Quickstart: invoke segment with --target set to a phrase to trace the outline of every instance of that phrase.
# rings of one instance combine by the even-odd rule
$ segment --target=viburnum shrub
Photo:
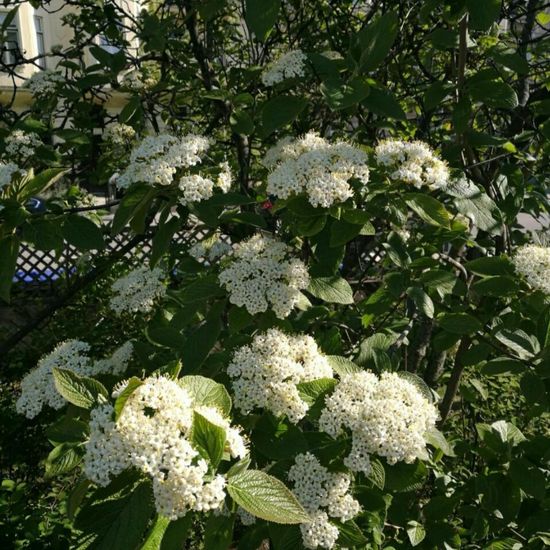
[[[27,418],[47,419],[46,437],[54,446],[44,463],[47,477],[66,476],[71,489],[65,504],[74,529],[74,548],[181,549],[196,532],[206,550],[394,548],[542,548],[550,542],[548,403],[550,398],[550,250],[543,234],[531,235],[518,224],[522,210],[539,218],[548,206],[543,176],[531,168],[547,157],[548,99],[535,105],[530,128],[520,126],[530,104],[517,105],[529,64],[541,51],[512,50],[514,31],[499,30],[501,2],[423,2],[419,13],[415,2],[298,2],[269,0],[183,2],[146,3],[137,17],[117,3],[78,2],[80,12],[64,21],[77,32],[54,70],[38,73],[27,83],[35,103],[6,129],[0,161],[0,292],[7,301],[20,243],[57,251],[66,241],[89,256],[82,270],[106,265],[106,237],[128,232],[137,242],[151,237],[151,254],[109,285],[109,308],[97,312],[104,324],[115,318],[121,327],[147,322],[140,339],[117,333],[118,349],[105,349],[92,332],[59,342],[23,377],[16,407]],[[63,181],[70,187],[110,183],[119,193],[113,219],[100,221],[75,201],[76,193],[55,191]],[[489,400],[488,381],[519,380],[517,399],[525,416],[495,419],[480,403]],[[113,93],[125,93],[123,110],[114,118],[99,101]],[[120,48],[113,53],[92,43],[103,32]],[[27,201],[43,194],[46,210],[31,214]],[[86,68],[76,62],[89,45],[97,63]],[[137,51],[129,47],[130,33],[141,42]],[[527,2],[529,20],[537,2]],[[531,74],[533,88],[544,77]]]

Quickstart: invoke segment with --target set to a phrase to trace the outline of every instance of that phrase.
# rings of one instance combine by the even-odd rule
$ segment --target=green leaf
[[[455,205],[459,212],[467,217],[479,228],[492,234],[500,234],[500,225],[498,220],[500,219],[500,213],[496,204],[489,196],[470,181],[465,179],[455,180],[446,190],[447,194],[455,197]]]
[[[255,128],[254,122],[248,113],[244,110],[236,110],[231,114],[230,121],[231,126],[234,132],[238,134],[245,135],[249,135],[253,133]]]
[[[417,490],[421,488],[428,473],[427,467],[418,459],[415,463],[409,464],[401,462],[391,466],[387,465],[385,467],[386,476],[385,483],[385,491],[394,492],[408,492]]]
[[[418,310],[431,320],[434,316],[434,306],[433,302],[426,292],[422,288],[418,287],[410,287],[407,291],[408,296],[412,299]]]
[[[502,357],[504,358],[497,358],[487,362],[486,364],[481,367],[481,373],[487,376],[498,375],[514,375],[523,373],[526,367],[518,360]]]
[[[188,336],[181,353],[181,358],[184,369],[189,372],[196,372],[210,353],[218,340],[219,335],[222,329],[222,321],[221,316],[225,306],[225,302],[219,302],[212,307],[207,316],[204,323]]]
[[[222,514],[216,515],[211,513],[204,527],[204,550],[227,550],[232,547],[233,533],[235,519],[235,515],[233,514],[226,516]]]
[[[372,483],[382,491],[384,490],[385,482],[385,470],[383,464],[377,458],[371,458],[371,470],[367,477]]]
[[[466,313],[445,313],[438,316],[438,322],[440,326],[450,333],[461,335],[472,334],[482,329],[482,324],[474,317]]]
[[[58,181],[62,176],[68,172],[68,170],[64,168],[49,168],[42,171],[37,175],[27,181],[24,185],[21,197],[23,200],[28,199],[43,192],[49,187]]]
[[[338,545],[343,548],[367,548],[368,540],[356,523],[352,520],[345,522],[343,522],[332,520],[337,526],[339,531],[339,535],[337,541]]]
[[[190,304],[198,302],[205,302],[211,298],[223,296],[225,292],[220,286],[215,275],[212,275],[195,280],[180,292],[173,294],[182,304]]]
[[[76,418],[64,417],[47,428],[46,433],[47,439],[54,444],[65,443],[71,443],[84,442],[88,437],[89,431],[87,423]]]
[[[306,99],[289,95],[280,95],[268,100],[263,106],[261,114],[262,120],[262,132],[264,137],[266,137],[278,129],[292,122],[305,108],[308,102]]]
[[[128,399],[137,388],[144,383],[138,378],[134,376],[130,378],[127,382],[125,387],[116,399],[114,406],[115,420],[118,420],[126,403]]]
[[[281,0],[246,0],[245,9],[245,20],[249,30],[253,32],[257,39],[264,41],[276,23],[279,15]]]
[[[160,550],[181,550],[185,543],[188,537],[189,531],[193,523],[193,515],[190,511],[187,515],[174,521],[169,524],[162,539]]]
[[[379,116],[401,120],[406,119],[406,115],[403,109],[393,93],[386,89],[371,86],[368,95],[361,103],[369,110]]]
[[[76,519],[75,527],[83,533],[84,541],[90,545],[85,547],[95,550],[109,550],[127,548],[137,548],[141,541],[145,530],[154,511],[154,507],[151,488],[149,482],[142,482],[129,493],[119,497],[91,503],[81,509]]]
[[[426,532],[423,526],[419,523],[415,521],[409,521],[407,524],[407,535],[412,547],[419,545],[424,539],[426,535]]]
[[[442,50],[451,49],[457,48],[459,44],[459,40],[458,31],[441,28],[437,28],[426,36],[426,40],[430,42],[434,48]]]
[[[418,214],[420,218],[429,224],[446,228],[450,228],[450,215],[441,202],[434,198],[428,195],[419,193],[408,193],[404,195],[404,199],[407,204],[414,212]]]
[[[399,20],[398,15],[394,12],[389,11],[372,21],[356,35],[356,41],[360,49],[359,68],[366,72],[371,71],[378,67],[384,60],[389,53],[397,35],[399,26]]]
[[[342,81],[340,78],[331,78],[323,82],[321,86],[321,91],[329,106],[333,110],[341,110],[355,105],[365,99],[369,93],[369,87],[365,79],[361,77],[356,77],[347,82]]]
[[[303,401],[304,401],[311,407],[319,398],[324,396],[332,390],[335,386],[337,381],[332,378],[320,378],[309,381],[300,383],[296,386]]]
[[[496,276],[500,275],[504,276],[509,275],[514,275],[514,266],[506,256],[499,256],[495,257],[484,257],[472,260],[463,265],[470,271],[478,275],[489,276]]]
[[[475,0],[466,0],[466,5],[470,15],[469,24],[474,30],[487,31],[499,16],[501,7],[501,0],[485,0],[481,1]]]
[[[253,212],[240,212],[238,213],[228,213],[223,215],[219,217],[220,222],[225,223],[230,222],[243,224],[261,228],[267,228],[267,224],[265,218],[261,215],[257,213]]]
[[[136,213],[141,209],[148,205],[155,192],[150,186],[142,184],[134,184],[131,188],[127,190],[119,205],[118,206],[113,219],[111,231],[112,235],[116,235],[121,232]]]
[[[343,245],[358,236],[361,232],[362,226],[345,221],[339,220],[334,220],[330,228],[330,246],[335,247]]]
[[[335,373],[341,376],[348,374],[352,374],[360,371],[361,369],[352,361],[344,357],[332,355],[325,356],[326,357],[331,367]]]
[[[181,224],[181,219],[175,215],[168,221],[159,226],[152,239],[152,247],[150,261],[150,267],[153,268],[167,251],[174,234],[177,232]]]
[[[86,409],[90,409],[96,405],[107,399],[109,395],[105,387],[95,379],[81,376],[70,370],[58,368],[53,368],[54,383],[57,391],[69,402],[79,407]]]
[[[226,439],[226,432],[224,428],[216,425],[211,422],[204,416],[195,410],[193,413],[193,421],[191,435],[191,439],[195,446],[199,451],[201,455],[209,461],[214,472],[216,470],[223,456]]]
[[[424,436],[428,444],[429,444],[436,448],[441,450],[446,456],[454,457],[456,456],[454,452],[453,447],[447,440],[442,432],[434,428],[426,432],[425,436]]]
[[[45,467],[46,478],[51,478],[61,474],[63,474],[72,470],[81,462],[84,454],[84,450],[80,444],[75,445],[74,443],[62,443],[54,448],[49,454],[46,460]]]
[[[19,238],[13,235],[10,235],[0,240],[0,298],[8,302],[10,301],[10,296],[13,277],[16,269],[20,243]]]
[[[223,385],[203,376],[192,376],[183,376],[178,381],[181,387],[187,390],[193,400],[194,406],[204,406],[217,408],[223,415],[227,416],[230,414],[232,405],[230,396],[226,389]]]
[[[163,538],[168,527],[170,523],[170,519],[164,516],[158,515],[152,527],[148,533],[143,544],[139,550],[160,550]]]
[[[520,359],[529,359],[538,354],[540,350],[540,346],[536,337],[530,335],[520,329],[515,330],[505,329],[501,329],[494,335],[498,340],[510,349],[515,352]]]
[[[481,102],[490,107],[497,108],[513,109],[518,106],[518,98],[516,92],[510,85],[499,79],[492,80],[478,80],[471,82],[467,85],[471,98],[475,101]]]
[[[495,276],[491,277],[487,277],[474,283],[471,287],[476,293],[482,296],[506,296],[516,294],[518,290],[518,283],[514,278],[505,276]]]
[[[344,279],[335,275],[334,277],[320,277],[311,279],[307,290],[315,297],[329,303],[348,304],[353,304],[353,292],[348,282]]]
[[[96,224],[86,217],[73,214],[69,214],[65,219],[62,228],[62,233],[65,240],[74,246],[81,250],[100,250],[104,248],[105,244],[102,230]]]
[[[540,469],[524,458],[517,458],[511,461],[509,469],[509,475],[514,482],[527,494],[539,500],[543,500],[545,498],[547,482],[545,476]]]
[[[284,524],[296,524],[306,522],[310,519],[292,492],[278,479],[258,470],[248,470],[233,477],[228,480],[227,490],[234,501],[251,514],[267,521]]]

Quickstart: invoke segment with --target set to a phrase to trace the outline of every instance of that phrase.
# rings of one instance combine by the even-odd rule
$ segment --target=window
[[[17,63],[21,57],[21,51],[19,37],[19,31],[15,17],[7,27],[2,37],[2,53],[1,57],[2,63],[9,65]],[[8,14],[5,12],[0,13],[0,25],[3,24]]]
[[[34,20],[35,29],[37,44],[37,51],[38,55],[42,56],[37,62],[42,69],[46,69],[46,61],[45,52],[46,54],[45,45],[45,40],[43,22],[43,17],[35,15]]]

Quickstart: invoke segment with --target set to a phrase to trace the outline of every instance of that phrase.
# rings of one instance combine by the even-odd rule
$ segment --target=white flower
[[[95,361],[88,356],[90,345],[85,342],[73,339],[59,343],[54,350],[40,359],[36,367],[23,378],[21,385],[22,392],[16,404],[17,413],[23,414],[29,418],[33,418],[39,414],[45,405],[55,409],[61,409],[66,403],[65,399],[58,393],[55,387],[53,375],[53,368],[59,368],[69,370],[83,376],[94,376],[98,374],[121,374],[126,371],[133,352],[133,346],[131,342],[126,342],[121,346],[108,358]]]
[[[228,162],[225,161],[220,164],[220,172],[216,181],[216,185],[223,191],[221,192],[227,193],[230,189],[233,181],[233,177],[231,169]]]
[[[40,413],[44,405],[60,410],[67,402],[56,390],[53,377],[53,368],[60,368],[70,370],[78,374],[85,375],[91,365],[91,359],[87,356],[91,346],[85,342],[73,339],[62,342],[56,346],[54,350],[40,359],[36,367],[25,376],[20,384],[22,392],[16,404],[17,413],[23,414],[28,418],[33,418]]]
[[[26,82],[26,87],[28,87],[33,96],[41,98],[46,97],[54,93],[57,89],[58,85],[65,82],[65,78],[60,72],[52,70],[42,70],[33,74]]]
[[[130,361],[132,358],[134,349],[131,341],[127,341],[114,351],[110,357],[95,361],[92,366],[87,372],[87,376],[94,376],[98,374],[109,373],[116,375],[120,375],[126,371]]]
[[[133,127],[125,124],[119,123],[113,123],[106,128],[104,134],[104,140],[116,146],[126,146],[136,137],[136,133]]]
[[[379,142],[375,149],[375,156],[378,163],[387,170],[390,179],[404,182],[418,188],[426,186],[432,189],[442,189],[448,186],[450,174],[446,163],[437,157],[429,146],[425,143],[420,141],[406,142],[400,140],[389,139]]]
[[[214,187],[214,182],[197,174],[182,176],[179,181],[178,186],[183,195],[182,196],[179,201],[182,205],[187,205],[194,202],[199,202],[203,200],[206,200],[212,196]]]
[[[247,240],[233,245],[233,253],[228,258],[224,267],[219,276],[220,283],[228,290],[230,303],[244,307],[252,314],[263,312],[270,307],[279,318],[287,317],[300,299],[301,295],[300,290],[306,288],[309,283],[309,277],[306,266],[299,259],[290,257],[291,249],[285,244],[270,237],[257,234]]]
[[[16,164],[11,162],[5,163],[0,162],[0,192],[11,184],[14,177],[14,175],[18,177],[23,177],[26,175],[26,171],[21,168]]]
[[[121,82],[121,86],[135,92],[140,92],[149,89],[153,87],[157,84],[157,79],[152,76],[144,74],[144,72],[136,69],[130,71],[124,75]]]
[[[86,445],[85,470],[87,477],[99,485],[107,485],[114,476],[131,465],[151,477],[157,512],[173,520],[184,516],[190,511],[205,511],[221,509],[225,498],[225,479],[222,475],[208,476],[209,466],[192,444],[191,435],[194,410],[226,431],[226,443],[232,456],[243,456],[248,452],[238,429],[231,427],[229,421],[213,408],[201,406],[196,408],[188,392],[175,381],[165,377],[150,377],[134,390],[128,398],[117,421],[114,421],[112,405],[101,406],[92,411],[90,426],[91,430],[90,438]]]
[[[295,140],[283,139],[266,153],[262,163],[270,170],[267,181],[267,193],[283,199],[304,193],[313,206],[329,207],[334,204],[343,202],[353,196],[353,189],[349,182],[354,177],[364,185],[368,183],[369,173],[367,162],[368,158],[365,152],[346,142],[337,142],[332,144],[320,137],[315,133],[311,132]]]
[[[28,133],[21,130],[14,130],[6,139],[5,153],[12,158],[16,158],[25,161],[34,155],[36,148],[42,145],[42,143],[38,135],[32,132]]]
[[[116,280],[111,287],[113,294],[110,301],[110,308],[117,314],[127,313],[148,312],[152,310],[155,305],[166,293],[166,287],[162,280],[163,276],[163,271],[158,266],[151,270],[146,266],[141,266]]]
[[[352,437],[352,449],[350,455],[343,461],[352,470],[368,473],[370,469],[369,454],[375,454],[385,457],[390,465],[400,461],[411,462],[425,454],[425,433],[434,427],[438,415],[436,409],[418,390],[413,384],[395,373],[384,372],[379,378],[371,372],[360,372],[343,376],[333,394],[326,398],[325,407],[320,418],[320,429],[335,438],[345,430],[350,430]]]
[[[338,519],[343,522],[349,521],[361,511],[358,501],[353,498],[349,491],[351,483],[351,478],[348,474],[340,472],[329,472],[318,460],[314,455],[308,452],[296,456],[294,465],[289,469],[288,479],[294,483],[293,492],[313,521],[301,524],[302,539],[306,548],[333,548],[339,534],[338,528],[330,522],[329,517]]]
[[[287,415],[291,422],[296,423],[307,414],[308,406],[299,395],[297,384],[323,378],[332,377],[333,373],[327,359],[319,350],[316,343],[310,336],[286,334],[273,327],[265,333],[256,335],[250,345],[243,346],[236,351],[227,370],[228,375],[232,378],[232,387],[236,405],[245,415],[256,408],[265,408],[277,416]]]
[[[261,76],[262,83],[266,86],[272,86],[285,80],[290,78],[301,77],[305,75],[305,63],[307,59],[306,55],[300,50],[292,50],[278,58],[275,62],[271,63]]]
[[[532,288],[542,290],[545,294],[550,295],[550,248],[531,244],[527,244],[520,247],[516,250],[512,258],[516,271],[524,277]]]
[[[198,261],[203,262],[207,265],[209,265],[217,261],[228,254],[232,251],[232,246],[227,242],[229,238],[226,234],[215,233],[210,237],[198,242],[191,246],[188,252],[194,258]]]
[[[192,167],[200,163],[203,156],[209,148],[209,141],[204,137],[191,134],[180,137],[164,134],[153,136],[147,136],[141,142],[131,153],[129,166],[125,170],[117,179],[116,183],[119,188],[126,188],[135,182],[143,182],[152,185],[168,186],[174,183],[174,177],[179,169]]]

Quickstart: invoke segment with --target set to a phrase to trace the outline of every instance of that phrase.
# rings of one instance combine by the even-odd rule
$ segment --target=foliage
[[[70,242],[96,266],[108,261],[105,240],[123,231],[152,237],[151,269],[118,281],[119,299],[134,305],[112,309],[109,280],[99,291],[92,287],[24,351],[12,351],[8,371],[2,448],[20,426],[24,437],[7,453],[8,475],[1,486],[2,536],[16,547],[181,548],[192,543],[209,550],[232,548],[300,548],[319,508],[292,489],[288,474],[297,456],[310,452],[327,471],[349,481],[349,490],[329,498],[358,502],[360,513],[333,513],[323,524],[326,548],[543,548],[550,543],[548,482],[550,467],[550,303],[547,293],[549,243],[543,233],[530,235],[521,224],[523,213],[538,219],[548,212],[548,21],[542,0],[493,2],[447,1],[300,2],[291,0],[144,2],[138,16],[115,2],[66,1],[64,24],[75,31],[69,45],[47,58],[59,75],[43,73],[29,85],[35,99],[27,112],[9,103],[2,112],[0,183],[0,297],[7,303],[20,242],[53,251]],[[97,410],[111,406],[114,434],[147,379],[176,382],[190,415],[188,443],[205,466],[205,484],[223,477],[225,496],[222,510],[190,506],[187,514],[169,519],[158,512],[158,484],[171,468],[159,468],[156,477],[136,460],[102,486],[83,477]],[[37,421],[25,422],[11,410],[13,384],[59,341],[71,337],[89,341],[96,364],[129,339],[135,355],[124,375],[104,369],[85,377],[60,364],[50,373],[67,405],[61,411],[43,410]],[[325,431],[328,405],[343,380],[369,380],[374,389],[393,377],[398,372],[400,383],[426,411],[439,410],[438,430],[414,427],[414,415],[400,414],[408,399],[380,390],[380,410],[363,427],[381,426],[383,445],[368,447],[370,467],[354,468],[349,458],[356,450],[361,422]],[[292,369],[281,389],[275,376],[263,380],[272,393],[264,406],[244,410],[236,400],[235,380],[228,368],[238,352],[243,362],[263,361],[269,368]],[[122,173],[133,176],[120,187],[114,219],[108,222],[78,202],[88,188],[106,185]],[[404,462],[388,452],[402,417],[410,433],[418,429],[423,444]],[[310,335],[286,352],[260,346],[278,332]],[[230,425],[239,425],[249,441],[247,458],[232,452]],[[205,235],[198,244],[177,244],[172,237],[193,227]],[[42,143],[29,155],[9,153],[30,146],[16,131],[36,134]],[[125,107],[115,116],[108,109],[108,98],[123,93]],[[300,415],[282,415],[278,406],[289,399]],[[536,254],[517,255],[518,248],[534,240]],[[363,396],[345,403],[354,419]],[[28,200],[39,195],[46,207],[37,213]],[[95,44],[100,35],[119,48],[104,49]],[[304,53],[285,60],[280,56],[296,49]],[[143,159],[130,152],[142,143]],[[3,70],[14,75],[21,60]],[[44,517],[37,530],[30,521]],[[145,418],[158,413],[145,407]],[[358,376],[371,370],[377,378]]]

